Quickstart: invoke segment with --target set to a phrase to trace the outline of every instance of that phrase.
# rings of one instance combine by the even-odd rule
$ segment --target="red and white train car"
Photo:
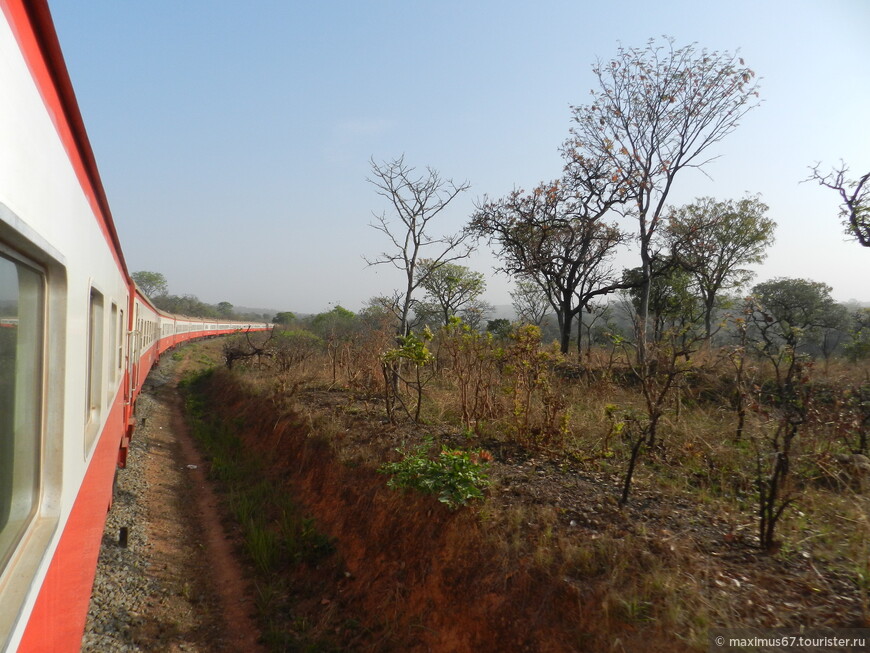
[[[123,461],[131,432],[133,403],[149,369],[164,350],[188,339],[269,325],[192,320],[160,313],[131,281],[45,0],[0,0],[0,186],[0,651],[54,652],[79,651],[115,470]]]

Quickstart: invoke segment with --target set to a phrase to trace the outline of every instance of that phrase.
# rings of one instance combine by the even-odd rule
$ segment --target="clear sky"
[[[173,294],[196,294],[202,301],[316,313],[338,303],[357,311],[367,299],[401,286],[398,275],[383,266],[367,267],[362,256],[374,257],[388,246],[384,235],[371,228],[372,212],[386,208],[367,181],[370,156],[381,162],[404,154],[409,164],[472,184],[442,220],[442,231],[454,232],[467,222],[477,197],[496,197],[558,176],[562,164],[557,150],[569,132],[571,106],[586,103],[595,84],[590,65],[615,56],[618,46],[643,47],[650,37],[673,36],[678,47],[693,42],[712,50],[737,51],[761,78],[762,103],[713,152],[722,156],[705,169],[710,178],[690,170],[677,177],[672,199],[675,206],[705,195],[727,200],[758,192],[778,224],[777,239],[755,282],[785,275],[830,283],[836,300],[870,301],[870,250],[845,239],[838,217],[838,196],[805,180],[813,163],[848,163],[855,174],[870,171],[870,0],[707,0],[539,1],[488,0],[392,1],[200,0],[48,0],[130,269],[163,272]],[[488,302],[509,305],[510,281],[491,272],[495,261],[485,247],[467,265],[488,275]],[[640,264],[627,252],[619,261],[628,268]]]

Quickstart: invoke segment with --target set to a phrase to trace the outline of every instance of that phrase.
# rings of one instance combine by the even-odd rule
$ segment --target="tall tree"
[[[624,187],[630,212],[637,220],[643,288],[640,312],[641,334],[638,345],[639,358],[643,362],[653,258],[653,237],[665,213],[666,203],[677,174],[685,168],[700,168],[712,158],[707,155],[708,149],[735,129],[740,119],[757,104],[757,85],[753,83],[754,73],[735,55],[696,49],[695,44],[675,49],[673,38],[662,44],[650,40],[645,48],[620,48],[615,59],[605,63],[599,62],[592,67],[601,87],[593,92],[593,103],[573,108],[573,126],[564,150],[582,170],[592,161],[597,168],[603,160],[616,181]]]
[[[374,214],[375,221],[371,226],[387,235],[393,248],[372,260],[366,259],[368,265],[389,264],[404,272],[406,284],[398,299],[398,335],[403,336],[409,332],[409,316],[414,299],[412,294],[441,266],[467,257],[474,250],[468,241],[468,233],[464,230],[454,235],[432,236],[430,223],[462,192],[470,187],[468,182],[454,183],[452,179],[443,179],[435,169],[427,168],[424,174],[417,174],[415,168],[408,166],[403,157],[378,164],[372,159],[370,163],[372,176],[366,180],[374,185],[377,193],[386,199],[392,207],[399,224],[392,224],[385,213]],[[429,254],[428,274],[418,274],[418,265],[425,252]]]
[[[862,246],[870,247],[870,171],[856,180],[847,180],[848,168],[842,161],[839,168],[833,168],[828,174],[823,174],[820,170],[819,165],[813,166],[810,180],[815,180],[821,185],[837,191],[841,198],[841,205],[840,210],[847,233],[855,238]]]
[[[168,290],[168,286],[167,281],[164,275],[158,272],[146,271],[137,271],[130,274],[133,280],[146,295],[150,298],[166,295]]]
[[[484,292],[486,285],[483,274],[456,263],[445,263],[437,266],[432,259],[419,259],[416,274],[420,280],[419,285],[425,291],[431,303],[437,306],[441,323],[447,325],[451,317],[459,314],[466,307],[470,307],[479,296]]]
[[[710,339],[712,332],[712,317],[719,292],[743,286],[752,278],[753,272],[742,267],[749,264],[761,263],[766,255],[765,251],[773,242],[776,223],[765,217],[768,207],[757,197],[748,197],[738,201],[718,201],[710,197],[703,197],[674,211],[668,218],[667,234],[671,249],[681,265],[691,274],[704,306],[704,319],[706,338]]]
[[[471,231],[497,246],[502,269],[509,274],[534,281],[547,298],[556,314],[560,330],[561,352],[568,353],[573,320],[591,299],[623,287],[614,277],[609,262],[617,247],[623,240],[623,235],[615,225],[608,224],[601,219],[619,199],[607,182],[598,185],[598,178],[587,177],[583,181],[593,188],[588,195],[583,194],[578,180],[567,177],[563,180],[539,185],[532,193],[526,194],[519,189],[501,200],[483,202],[478,205],[470,224]]]

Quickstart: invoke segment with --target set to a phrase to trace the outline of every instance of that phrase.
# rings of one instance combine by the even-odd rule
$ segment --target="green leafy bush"
[[[428,452],[431,444],[431,439],[406,453],[398,450],[404,456],[402,460],[384,465],[378,470],[393,477],[387,482],[390,488],[412,488],[424,493],[437,495],[438,500],[454,510],[459,507],[467,504],[470,500],[483,498],[483,490],[489,483],[486,471],[492,455],[483,450],[456,450],[443,446],[438,456],[433,459],[429,457]]]

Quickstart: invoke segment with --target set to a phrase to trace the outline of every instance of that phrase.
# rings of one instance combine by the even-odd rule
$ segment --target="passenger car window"
[[[117,380],[118,359],[117,355],[118,331],[116,327],[118,323],[118,308],[114,301],[111,305],[110,316],[110,324],[109,328],[111,339],[111,348],[109,353],[110,363],[110,378],[113,383]],[[114,360],[111,359],[112,356],[116,356]]]
[[[0,253],[0,569],[4,566],[36,511],[40,488],[41,446],[42,433],[41,422],[45,283],[43,274],[34,268]]]
[[[86,433],[85,452],[89,450],[97,435],[103,402],[103,389],[104,317],[104,303],[103,294],[91,287],[89,306],[88,364],[87,375],[86,418]]]

